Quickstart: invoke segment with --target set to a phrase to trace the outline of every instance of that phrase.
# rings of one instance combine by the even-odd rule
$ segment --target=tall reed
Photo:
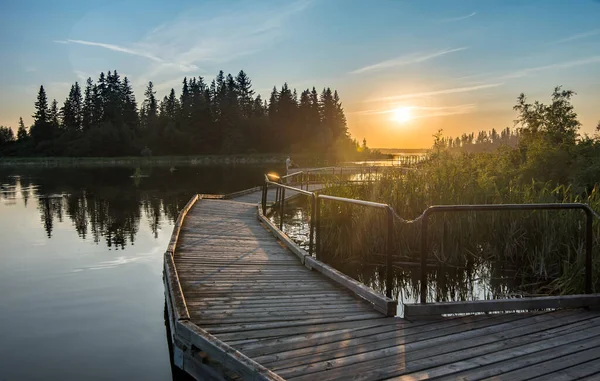
[[[462,282],[455,273],[473,275],[473,271],[484,268],[492,289],[505,293],[513,288],[528,293],[567,294],[584,292],[585,216],[581,210],[568,211],[468,212],[437,214],[431,216],[428,231],[430,274],[438,288],[437,299],[451,298],[453,293],[465,291],[464,287],[449,287],[448,269],[463,269],[454,273],[452,282]],[[511,173],[500,171],[511,166],[488,154],[476,156],[446,156],[430,159],[417,171],[401,172],[392,168],[383,172],[377,181],[366,183],[331,184],[324,193],[338,196],[387,203],[405,220],[416,218],[430,205],[512,203],[548,203],[581,202],[589,204],[594,210],[600,211],[600,189],[596,187],[586,192],[577,192],[568,186],[534,182],[522,183],[515,180]],[[379,210],[324,200],[322,207],[321,253],[326,261],[341,263],[380,264],[384,262],[386,231],[385,213]],[[398,274],[410,268],[414,268],[420,257],[421,222],[405,224],[396,218],[394,229],[394,261],[399,265],[394,269]],[[600,269],[600,221],[594,221],[594,291],[600,291],[600,277],[596,275]],[[416,287],[417,281],[413,278],[411,286]]]

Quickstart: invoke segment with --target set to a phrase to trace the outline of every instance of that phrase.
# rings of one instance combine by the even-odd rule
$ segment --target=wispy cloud
[[[547,44],[559,44],[576,40],[582,39],[600,34],[600,29],[596,29],[590,31],[573,35],[565,38],[550,42]]]
[[[96,47],[99,47],[110,50],[123,53],[146,58],[156,62],[165,62],[160,58],[147,52],[113,44],[110,44],[97,42],[81,40],[68,39],[66,40],[59,40],[55,41],[56,43],[67,44],[77,44]]]
[[[441,50],[429,53],[417,53],[403,56],[393,59],[384,61],[351,71],[350,74],[359,74],[367,72],[376,71],[392,67],[400,66],[418,63],[422,62],[448,54],[460,51],[466,50],[468,47],[462,47],[458,48]]]
[[[452,94],[470,92],[486,89],[498,87],[504,84],[502,83],[491,83],[489,84],[483,84],[474,86],[462,87],[458,87],[445,89],[426,92],[409,93],[392,96],[372,98],[365,101],[366,102],[396,101],[409,99],[413,99],[433,96],[440,95]]]
[[[477,13],[478,12],[473,12],[467,15],[456,17],[451,18],[447,18],[439,20],[439,22],[454,22],[459,21],[470,18],[476,15]]]
[[[435,107],[413,106],[409,107],[412,112],[412,118],[416,119],[420,118],[437,117],[441,116],[460,115],[470,113],[475,111],[477,105],[472,103],[470,104],[465,104],[453,106],[441,106]],[[372,115],[391,114],[395,112],[396,108],[392,107],[393,108],[381,109],[376,109],[364,110],[353,112],[350,114],[359,115]]]
[[[307,8],[314,0],[297,0],[297,1],[276,6],[261,7],[248,3],[242,3],[237,11],[224,10],[222,14],[211,8],[211,4],[187,11],[180,16],[149,31],[139,41],[129,44],[71,39],[55,41],[57,43],[82,45],[104,49],[147,59],[149,63],[138,77],[134,84],[141,85],[149,80],[172,82],[169,78],[175,73],[202,72],[201,66],[225,62],[260,51],[271,46],[279,40],[288,20],[296,14]]]
[[[600,63],[600,55],[598,56],[592,56],[587,58],[559,63],[536,67],[522,69],[511,73],[505,74],[497,79],[511,79],[524,77],[528,75],[543,71],[557,69],[562,69],[576,67],[596,63]]]

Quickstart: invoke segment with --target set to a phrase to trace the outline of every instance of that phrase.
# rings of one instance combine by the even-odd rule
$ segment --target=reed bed
[[[494,295],[515,293],[526,294],[567,294],[582,293],[584,289],[585,215],[581,210],[568,211],[468,212],[437,214],[430,216],[428,235],[428,274],[435,289],[430,291],[436,300],[448,300],[476,298],[473,284],[484,280]],[[464,155],[459,157],[441,156],[427,160],[418,171],[401,172],[391,167],[381,173],[375,182],[330,184],[324,192],[336,196],[366,200],[390,204],[402,219],[410,220],[418,217],[429,205],[513,203],[554,203],[577,202],[587,203],[596,211],[600,211],[600,189],[596,187],[586,191],[577,191],[566,185],[553,186],[549,183],[515,181],[513,174],[500,172],[506,163],[497,163],[492,156],[485,158]],[[353,205],[325,201],[322,206],[321,259],[330,262],[361,281],[379,288],[381,267],[385,259],[386,217],[384,211]],[[394,226],[394,268],[398,289],[417,291],[420,254],[421,222],[405,223],[396,218]],[[594,220],[593,287],[595,292],[600,292],[600,222]]]

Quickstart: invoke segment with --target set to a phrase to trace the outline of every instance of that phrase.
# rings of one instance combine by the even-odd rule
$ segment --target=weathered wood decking
[[[248,194],[233,200],[199,200],[190,206],[184,221],[178,221],[179,236],[166,255],[166,287],[174,342],[178,349],[176,363],[194,376],[210,379],[313,380],[362,380],[479,379],[493,377],[507,380],[600,378],[600,313],[577,309],[515,314],[490,314],[411,321],[387,316],[376,310],[374,305],[340,284],[343,280],[325,277],[323,272],[311,271],[291,252],[279,242],[257,218],[257,195]]]

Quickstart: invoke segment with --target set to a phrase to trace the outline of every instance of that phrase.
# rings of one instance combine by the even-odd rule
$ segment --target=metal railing
[[[585,293],[588,294],[592,293],[592,259],[593,231],[592,227],[594,212],[587,204],[579,203],[541,203],[537,204],[490,204],[468,205],[441,205],[431,206],[426,209],[418,219],[422,219],[421,224],[421,261],[420,298],[421,304],[426,303],[427,293],[427,282],[426,265],[428,254],[428,216],[435,213],[454,212],[500,211],[537,210],[553,210],[578,209],[583,210],[586,214],[586,236],[585,277]]]
[[[280,214],[279,229],[283,231],[283,227],[285,196],[286,189],[311,197],[312,201],[309,240],[309,255],[320,251],[320,222],[321,218],[320,213],[320,208],[321,200],[325,201],[340,202],[386,210],[387,216],[386,262],[386,297],[392,298],[393,276],[392,256],[393,244],[393,235],[394,211],[389,205],[374,202],[345,198],[326,195],[320,195],[316,193],[286,185],[279,182],[271,181],[267,175],[265,175],[265,183],[263,187],[261,206],[263,215],[266,215],[267,209],[267,202],[269,185],[274,186],[280,191],[276,193],[275,205],[280,208],[279,216]],[[281,176],[280,180],[286,178]]]
[[[349,180],[349,182],[355,182],[374,181],[380,173],[380,166],[374,165],[367,166],[365,165],[349,166],[328,167],[314,168],[297,171],[280,177],[281,181],[286,183],[287,185],[294,184],[299,184],[300,188],[308,190],[310,184],[315,182],[318,183],[322,181],[321,178],[311,182],[311,176],[337,176],[341,177],[345,175],[360,175],[364,180]],[[409,169],[411,168],[397,167],[403,169]],[[364,179],[368,176],[368,180]]]
[[[340,202],[385,210],[387,215],[386,259],[385,269],[386,277],[386,296],[391,298],[393,283],[393,263],[394,217],[398,218],[402,224],[421,222],[420,273],[420,303],[424,305],[427,301],[428,282],[426,273],[428,252],[428,232],[429,216],[436,213],[455,212],[540,210],[561,210],[576,209],[583,210],[586,214],[585,275],[585,294],[592,294],[592,260],[593,238],[593,217],[598,216],[587,204],[579,203],[513,204],[446,205],[437,205],[428,207],[421,215],[413,220],[406,220],[397,215],[391,205],[380,203],[319,194],[287,185],[278,182],[272,181],[265,174],[265,183],[263,187],[262,202],[262,212],[266,216],[268,189],[269,185],[277,187],[276,199],[275,203],[280,209],[280,221],[279,228],[283,231],[283,215],[285,200],[285,189],[290,190],[311,197],[312,201],[312,217],[310,221],[309,253],[312,257],[314,252],[320,252],[320,244],[321,200],[335,202]]]

